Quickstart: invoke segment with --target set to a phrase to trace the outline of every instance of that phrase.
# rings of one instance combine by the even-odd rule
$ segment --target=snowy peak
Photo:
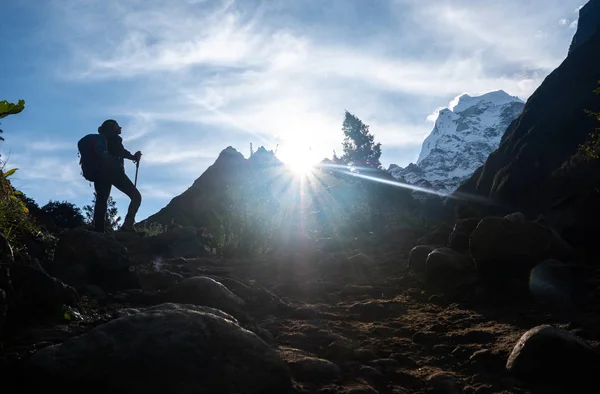
[[[422,186],[426,185],[444,193],[451,193],[479,167],[498,146],[504,133],[512,121],[518,117],[523,110],[524,102],[520,98],[510,95],[501,89],[478,96],[464,94],[457,97],[445,108],[439,111],[433,130],[423,143],[417,163],[403,168],[390,166],[389,172],[397,179],[402,179],[408,183]]]
[[[499,106],[515,102],[519,102],[524,103],[521,99],[515,96],[511,96],[502,90],[485,93],[484,95],[474,97],[467,94],[464,94],[455,99],[450,105],[448,109],[455,113],[460,113],[474,106],[485,104]],[[453,106],[454,101],[457,103]]]

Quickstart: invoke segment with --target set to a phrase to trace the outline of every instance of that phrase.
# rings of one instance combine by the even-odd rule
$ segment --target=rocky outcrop
[[[451,193],[479,167],[484,163],[489,154],[497,148],[504,133],[512,121],[520,115],[524,105],[523,101],[502,91],[497,91],[474,97],[465,94],[455,99],[456,105],[440,111],[433,130],[423,143],[420,155],[416,164],[411,163],[405,169],[392,164],[388,170],[395,178],[409,184],[445,193]]]
[[[579,153],[579,147],[599,125],[597,119],[588,115],[585,110],[599,111],[600,107],[600,96],[594,92],[600,79],[600,30],[596,29],[595,33],[576,47],[556,70],[550,74],[528,100],[522,113],[507,130],[497,150],[488,157],[485,163],[456,191],[455,196],[476,196],[486,203],[469,203],[477,207],[482,215],[502,215],[512,211],[519,211],[530,217],[537,217],[540,213],[569,242],[594,256],[598,255],[596,240],[600,231],[600,207],[597,203],[598,196],[597,187],[600,182],[599,160],[584,160]]]
[[[92,388],[96,392],[139,394],[166,393],[239,393],[243,394],[286,393],[291,391],[291,381],[288,368],[273,349],[253,333],[242,328],[233,321],[214,314],[185,307],[178,308],[157,306],[115,319],[84,334],[70,339],[59,345],[47,347],[39,351],[32,357],[31,362],[38,374],[40,385],[48,389],[61,389],[66,382]]]
[[[227,287],[211,278],[199,276],[185,279],[168,291],[167,300],[170,302],[208,306],[220,309],[235,316],[240,314],[244,301],[236,295],[231,292]]]
[[[592,392],[596,381],[596,374],[600,366],[600,354],[586,342],[567,331],[547,325],[542,325],[529,330],[521,337],[510,355],[506,364],[506,369],[520,379],[532,383],[541,383],[548,387],[560,388],[566,392]]]
[[[551,229],[538,223],[527,221],[516,222],[505,218],[497,217],[489,217],[481,220],[470,237],[470,253],[474,260],[483,279],[492,282],[497,282],[520,279],[527,280],[531,271],[536,265],[549,258],[556,258],[563,261],[571,261],[573,254],[572,248]]]
[[[577,48],[594,34],[600,25],[600,0],[591,0],[579,10],[579,17],[577,26],[577,30],[573,38],[569,51],[570,53]]]
[[[108,235],[82,229],[74,229],[61,234],[56,248],[54,262],[48,268],[49,272],[66,283],[79,289],[83,289],[87,284],[96,285],[107,291],[119,289],[140,288],[136,277],[129,269],[131,261],[127,248],[114,238]]]

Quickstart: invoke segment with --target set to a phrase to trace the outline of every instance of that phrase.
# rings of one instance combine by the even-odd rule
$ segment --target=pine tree
[[[359,118],[346,111],[342,129],[345,136],[343,143],[343,155],[339,158],[342,163],[356,167],[381,168],[381,164],[379,160],[381,153],[381,143],[374,143],[374,137],[369,130],[369,126],[364,124]]]

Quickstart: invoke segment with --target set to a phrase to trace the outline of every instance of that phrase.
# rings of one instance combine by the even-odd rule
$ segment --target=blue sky
[[[167,204],[171,198],[183,192],[216,158],[221,150],[231,145],[248,157],[250,143],[273,150],[279,143],[278,156],[286,163],[311,155],[314,160],[331,156],[333,149],[341,151],[343,113],[347,109],[368,124],[382,146],[382,164],[406,165],[416,160],[423,140],[431,130],[433,114],[461,93],[478,94],[500,89],[526,100],[549,73],[564,60],[577,23],[578,10],[586,0],[235,0],[76,0],[12,0],[2,6],[0,36],[0,100],[26,99],[26,109],[20,114],[2,119],[5,140],[0,151],[9,168],[19,167],[13,183],[41,205],[51,199],[68,200],[80,206],[89,203],[94,190],[80,175],[76,144],[81,136],[95,132],[104,119],[114,118],[122,125],[126,148],[144,152],[138,182],[144,199],[137,220],[143,219]],[[116,190],[112,193],[123,213],[129,200]],[[127,172],[133,179],[135,167],[127,161]]]

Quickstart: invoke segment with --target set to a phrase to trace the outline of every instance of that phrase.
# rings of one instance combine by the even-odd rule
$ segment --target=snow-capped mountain
[[[496,150],[505,131],[513,120],[521,114],[524,104],[523,100],[499,90],[475,97],[465,94],[454,100],[449,107],[440,111],[434,127],[429,136],[424,140],[420,154],[416,164],[411,163],[405,169],[393,164],[387,170],[396,178],[411,184],[436,190],[443,193],[451,193],[479,167],[483,164],[491,152]]]

